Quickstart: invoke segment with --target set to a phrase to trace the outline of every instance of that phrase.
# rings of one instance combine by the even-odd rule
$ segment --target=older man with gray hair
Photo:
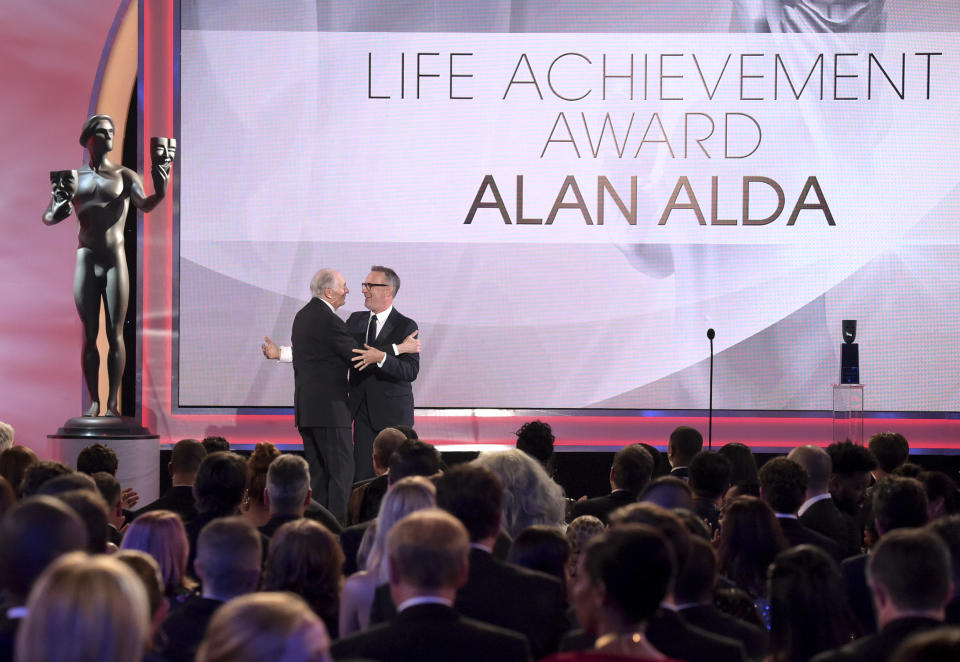
[[[808,479],[805,500],[797,513],[801,524],[835,541],[839,545],[842,559],[860,554],[860,536],[856,522],[851,518],[843,514],[835,505],[828,489],[829,480],[832,470],[831,458],[824,449],[813,445],[805,445],[793,449],[787,457],[803,467],[807,473]]]

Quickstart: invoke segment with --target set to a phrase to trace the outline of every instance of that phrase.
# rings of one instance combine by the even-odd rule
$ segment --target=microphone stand
[[[712,420],[713,406],[712,402],[713,398],[713,366],[714,354],[713,341],[716,333],[712,327],[707,330],[707,337],[710,343],[709,383],[709,398],[708,421],[708,450],[712,450]]]

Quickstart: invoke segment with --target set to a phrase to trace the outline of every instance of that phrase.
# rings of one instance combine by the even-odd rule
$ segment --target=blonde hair
[[[376,523],[376,531],[373,543],[365,564],[365,569],[376,576],[383,582],[389,581],[389,565],[386,552],[388,534],[395,524],[410,513],[427,508],[436,507],[436,488],[428,479],[421,476],[411,476],[400,480],[390,486],[381,503]]]
[[[82,552],[66,554],[55,562],[40,576],[27,601],[28,614],[17,633],[15,662],[128,662],[142,659],[150,631],[147,595],[142,582],[130,568],[118,560],[105,556],[90,556]]]
[[[121,546],[122,550],[139,550],[147,553],[156,560],[160,568],[165,594],[170,595],[182,587],[192,588],[192,583],[185,576],[189,552],[189,543],[183,523],[179,515],[169,510],[155,510],[141,514],[131,523],[124,536]]]
[[[328,662],[330,640],[323,623],[301,598],[291,593],[261,592],[234,598],[215,612],[196,655],[196,662],[259,662],[266,659],[272,662]]]

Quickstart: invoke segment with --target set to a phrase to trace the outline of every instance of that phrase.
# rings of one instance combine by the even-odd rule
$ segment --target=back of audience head
[[[271,514],[288,515],[301,515],[309,502],[311,492],[309,467],[305,459],[297,455],[286,454],[274,459],[268,468],[266,490]]]
[[[86,529],[78,514],[59,499],[43,496],[37,496],[20,502],[9,511],[0,523],[0,583],[13,604],[22,604],[26,599],[31,586],[49,564],[64,553],[86,549],[87,543]]]
[[[49,480],[61,475],[72,473],[68,467],[60,462],[50,461],[38,461],[31,464],[25,469],[21,485],[19,489],[21,498],[32,496],[38,493],[41,486]]]
[[[282,662],[329,662],[329,637],[321,621],[300,597],[287,593],[263,592],[243,596],[232,600],[214,613],[196,655],[197,662],[260,662],[267,660]]]
[[[230,452],[214,452],[205,457],[199,466],[193,489],[198,512],[215,514],[219,516],[235,514],[242,501],[246,484],[246,464],[240,456]]]
[[[565,505],[563,490],[547,473],[541,464],[520,450],[510,450],[483,453],[472,463],[489,469],[499,477],[503,488],[503,526],[508,535],[515,537],[527,527],[535,524],[562,525],[564,521]]]
[[[87,551],[92,554],[101,554],[107,552],[108,534],[108,515],[106,503],[97,491],[81,490],[71,490],[59,494],[55,496],[75,511],[83,522],[87,532]]]
[[[14,445],[15,433],[13,426],[0,420],[0,452],[1,452],[10,448]]]
[[[150,636],[150,616],[148,612],[148,599],[142,582],[130,568],[114,558],[102,555],[90,556],[79,552],[66,555],[52,564],[39,579],[30,594],[28,612],[17,634],[15,661],[20,662],[87,662],[92,659],[101,662],[128,662],[141,659]]]
[[[419,440],[419,436],[415,429],[411,426],[400,424],[396,424],[391,426],[393,428],[398,430],[405,435],[406,439],[411,440]]]
[[[386,549],[390,569],[389,573],[392,592],[400,585],[405,585],[418,592],[429,593],[439,590],[458,589],[466,580],[469,552],[469,536],[463,524],[447,512],[434,508],[428,508],[412,514],[398,522],[391,530],[387,538]]]
[[[196,558],[194,565],[196,572],[202,582],[203,596],[225,601],[240,595],[256,590],[260,576],[262,548],[260,535],[256,528],[241,517],[224,517],[213,520],[202,528],[198,537]]]
[[[756,598],[764,594],[767,568],[781,550],[786,548],[787,544],[773,510],[763,501],[755,497],[739,497],[726,504],[721,521],[719,555],[719,567],[721,572],[741,588]]]
[[[550,574],[565,583],[565,572],[570,556],[570,544],[562,531],[556,527],[541,525],[534,525],[524,530],[513,540],[508,554],[507,561],[526,568]]]
[[[555,438],[550,425],[539,420],[525,422],[515,433],[517,437],[516,448],[537,460],[549,474],[553,473],[554,450]]]
[[[725,457],[730,463],[731,469],[730,484],[734,487],[746,487],[749,491],[759,484],[758,471],[755,456],[747,445],[737,442],[732,442],[726,444],[716,452]]]
[[[806,497],[811,498],[828,492],[830,476],[832,471],[832,466],[829,454],[822,448],[812,445],[805,445],[793,449],[786,457],[797,463],[805,470],[807,477]]]
[[[59,475],[49,479],[40,486],[36,492],[38,494],[50,496],[56,496],[63,493],[76,490],[81,490],[99,493],[96,483],[89,474],[77,472],[70,472],[68,473]]]
[[[408,439],[405,433],[395,427],[389,427],[382,430],[376,435],[373,445],[373,462],[375,473],[380,476],[388,471],[390,459],[399,446]]]
[[[946,546],[951,557],[952,575],[955,596],[960,590],[960,515],[950,515],[933,520],[929,523],[927,528],[937,535]]]
[[[909,445],[904,435],[894,432],[881,432],[871,436],[868,441],[868,447],[878,463],[878,470],[884,474],[889,474],[909,460]]]
[[[709,451],[701,451],[692,458],[689,465],[689,485],[697,497],[713,501],[721,499],[729,488],[732,471],[729,461],[721,454]]]
[[[169,604],[164,595],[163,583],[158,564],[148,553],[137,550],[124,550],[117,553],[112,557],[128,566],[141,581],[146,592],[151,620],[151,634],[149,648],[154,650],[153,638],[169,611]]]
[[[578,559],[590,539],[606,530],[604,523],[597,517],[590,515],[582,515],[571,521],[566,530],[566,537],[570,546],[570,557],[567,568],[569,577],[576,577]]]
[[[655,447],[646,443],[639,443],[650,455],[653,461],[653,467],[651,479],[655,479],[670,473],[670,465],[665,453],[661,452]]]
[[[86,474],[91,474],[102,471],[115,475],[118,468],[118,459],[115,451],[109,447],[98,442],[82,449],[78,455],[76,463],[78,472]]]
[[[671,432],[668,444],[668,458],[672,467],[688,466],[693,457],[702,450],[703,442],[702,434],[694,428],[687,426],[679,426]]]
[[[581,558],[581,567],[571,591],[575,610],[582,627],[593,634],[602,634],[604,623],[638,624],[646,621],[656,610],[665,597],[672,591],[672,578],[676,576],[676,565],[670,545],[661,532],[650,526],[639,524],[628,524],[612,528],[591,540]]]
[[[654,470],[653,459],[649,452],[639,444],[631,444],[622,448],[615,454],[611,470],[610,481],[618,489],[623,489],[637,496],[649,484]]]
[[[876,460],[867,448],[848,441],[834,443],[828,446],[827,451],[831,459],[832,471],[829,483],[829,491],[835,503],[839,509],[850,514],[858,512],[863,506],[871,478],[871,472],[877,468]]]
[[[275,445],[269,442],[258,442],[246,461],[247,481],[242,504],[245,510],[251,507],[258,507],[266,511],[265,492],[267,485],[267,474],[271,463],[282,455]]]
[[[683,508],[673,508],[670,512],[677,517],[692,536],[701,538],[708,541],[712,540],[713,534],[710,525],[701,517],[694,512]]]
[[[671,476],[663,476],[650,482],[640,494],[637,500],[658,505],[667,509],[682,508],[689,510],[693,508],[693,493],[687,481]]]
[[[15,491],[8,480],[0,475],[0,518],[10,509],[16,504],[17,500]]]
[[[919,527],[926,524],[928,516],[927,498],[922,484],[915,479],[895,476],[886,476],[876,483],[872,492],[872,499],[874,522],[878,533],[882,536],[896,528]]]
[[[804,468],[795,461],[782,457],[770,459],[761,467],[759,475],[761,498],[772,508],[775,513],[790,514],[796,514],[805,499],[805,495],[807,488],[807,476]]]
[[[310,519],[302,518],[286,523],[278,528],[270,540],[268,556],[262,589],[268,591],[288,591],[300,595],[317,615],[327,624],[336,624],[343,580],[342,571],[344,556],[337,538],[321,524]]]
[[[787,662],[804,662],[820,652],[841,646],[848,642],[856,631],[855,620],[848,606],[842,577],[838,567],[821,549],[808,545],[798,545],[779,554],[768,571],[767,596],[770,606],[770,652],[772,659]]]
[[[939,471],[924,471],[917,477],[924,487],[928,502],[928,519],[932,520],[960,512],[960,491],[954,481],[946,473]]]
[[[891,474],[897,476],[911,478],[918,478],[924,471],[923,467],[915,463],[907,462],[896,468]]]
[[[172,478],[179,478],[191,484],[197,472],[202,461],[208,453],[207,449],[200,441],[190,438],[179,440],[173,447],[170,461],[168,465],[168,471]]]
[[[641,502],[624,506],[614,511],[610,516],[610,529],[632,524],[642,524],[652,527],[662,534],[672,551],[676,572],[682,572],[691,554],[691,536],[688,530],[680,520],[670,511],[654,504]]]
[[[714,588],[716,580],[716,568],[717,564],[715,552],[710,542],[695,534],[691,539],[691,548],[690,555],[682,571],[678,575],[674,591],[676,602],[681,603],[705,604],[712,603]]]
[[[373,544],[366,560],[365,569],[376,575],[384,582],[388,580],[388,567],[386,555],[386,543],[390,530],[402,519],[413,512],[437,506],[437,488],[424,476],[411,476],[392,483],[381,502],[377,518]]]
[[[869,556],[866,575],[874,600],[879,626],[883,627],[898,612],[907,612],[914,616],[924,612],[943,621],[942,610],[953,594],[952,567],[948,549],[940,537],[927,529],[905,528],[889,532],[881,538]]]
[[[432,476],[440,472],[442,464],[439,451],[433,445],[414,439],[408,439],[398,446],[389,459],[389,480],[391,484],[409,476]]]
[[[436,498],[438,507],[450,513],[463,523],[467,530],[472,543],[496,538],[499,532],[502,515],[503,488],[500,479],[490,470],[472,463],[465,463],[453,467],[439,477],[436,482]]]
[[[108,517],[108,522],[118,529],[121,528],[125,520],[122,507],[122,490],[120,484],[114,476],[106,472],[96,472],[91,476],[95,482],[98,492],[102,496],[107,507]]]
[[[940,627],[929,631],[922,631],[912,635],[898,648],[890,659],[890,662],[954,662],[960,658],[960,627]]]
[[[7,479],[17,495],[20,496],[20,488],[27,467],[39,461],[37,456],[30,448],[23,446],[15,445],[0,452],[0,475]]]
[[[188,538],[181,518],[175,512],[164,510],[156,510],[142,513],[131,523],[126,531],[121,544],[121,550],[137,550],[145,552],[157,561],[161,573],[165,594],[169,597],[174,595],[185,585],[189,548]]]
[[[203,439],[201,443],[208,454],[216,452],[230,452],[230,445],[228,440],[221,436],[208,436]]]

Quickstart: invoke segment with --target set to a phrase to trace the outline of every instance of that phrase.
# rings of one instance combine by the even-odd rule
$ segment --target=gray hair
[[[336,270],[329,268],[325,268],[318,271],[311,280],[310,285],[310,291],[313,297],[321,298],[326,288],[334,288],[336,285]]]
[[[513,539],[527,527],[537,524],[562,527],[564,523],[564,490],[553,481],[539,462],[522,451],[512,449],[506,451],[482,453],[473,463],[489,470],[500,478],[503,485],[503,527]]]
[[[400,285],[400,280],[396,272],[392,269],[388,267],[376,265],[374,265],[369,269],[373,272],[377,272],[382,273],[390,286],[391,284],[393,297],[397,295]]]
[[[310,486],[310,476],[308,463],[301,456],[285,454],[276,458],[269,466],[267,474],[266,490],[269,495],[271,512],[277,514],[296,514],[301,506],[305,503]]]
[[[0,451],[6,450],[14,445],[14,440],[15,432],[13,426],[0,420]]]

